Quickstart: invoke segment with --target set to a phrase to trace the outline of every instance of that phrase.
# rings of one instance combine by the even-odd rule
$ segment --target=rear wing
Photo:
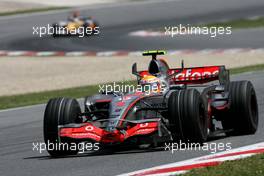
[[[221,66],[211,66],[199,67],[181,68],[177,68],[169,69],[168,72],[168,77],[171,85],[172,84],[202,84],[217,80],[219,80],[220,84],[223,85],[229,82],[229,72],[223,65]],[[148,71],[141,71],[139,72],[138,72],[140,77],[144,77],[144,75],[149,75]]]
[[[152,59],[155,60],[157,59],[157,55],[165,55],[166,53],[166,51],[162,50],[151,50],[149,51],[144,51],[142,55],[145,56],[152,56]]]

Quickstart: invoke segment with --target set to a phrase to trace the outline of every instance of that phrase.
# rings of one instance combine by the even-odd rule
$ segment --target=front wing
[[[132,127],[127,129],[128,130],[121,130],[107,131],[101,128],[95,126],[90,123],[84,123],[79,125],[73,124],[68,124],[63,126],[59,126],[59,135],[60,137],[64,137],[86,141],[87,140],[91,140],[95,142],[104,143],[121,143],[125,141],[127,139],[131,137],[143,135],[148,135],[159,131],[159,122],[148,122],[146,123],[140,123],[136,124]]]

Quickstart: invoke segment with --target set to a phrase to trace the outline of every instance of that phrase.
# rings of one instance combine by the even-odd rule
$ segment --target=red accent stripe
[[[36,56],[36,52],[32,51],[28,51],[21,56]]]
[[[7,56],[8,54],[8,52],[4,51],[0,51],[0,56]]]
[[[159,174],[173,172],[189,170],[197,168],[212,166],[215,166],[221,164],[221,162],[219,161],[215,161],[211,162],[207,162],[195,164],[191,164],[189,165],[172,167],[168,168],[156,169],[150,171],[146,171],[141,173],[135,174],[132,176],[139,176],[155,174]],[[262,149],[257,149],[245,151],[237,152],[230,153],[216,156],[205,158],[200,159],[202,160],[215,159],[220,158],[232,156],[242,155],[245,154],[249,154],[264,153],[264,148],[260,148]]]
[[[239,155],[248,154],[264,153],[264,148],[260,148],[262,149],[257,149],[245,151],[237,152],[230,153],[219,155],[206,158],[204,158],[201,160],[214,159],[226,157]]]
[[[66,53],[62,51],[57,51],[59,52],[54,52],[56,53],[52,56],[65,56],[66,54]]]
[[[112,55],[115,56],[126,56],[130,53],[126,51],[119,51],[114,54]]]
[[[17,54],[11,55],[12,57],[23,56],[35,56],[39,57],[50,56],[68,56],[66,55],[73,56],[69,53],[76,52],[78,52],[81,57],[82,56],[98,56],[98,53],[93,51],[72,51],[68,52],[60,51],[43,51],[44,52],[43,54],[39,55],[39,52],[43,53],[42,52],[42,51],[27,51],[26,50],[24,54],[23,51],[15,51],[1,50],[0,52],[0,56],[8,56],[8,55],[13,53],[14,52],[21,52],[21,54]],[[136,51],[116,51],[109,54],[103,55],[104,56],[126,56],[132,54],[138,55],[140,56],[141,51],[136,52]],[[187,54],[193,54],[197,52],[201,52],[206,51],[206,49],[204,50],[186,49],[182,49],[184,50],[171,50],[170,53],[174,53]],[[259,51],[264,51],[264,48],[253,49],[251,48],[236,48],[234,52],[237,53],[246,52]],[[228,51],[232,51],[232,49],[215,49],[213,50],[208,52],[208,51],[205,53],[214,54],[223,54],[223,53]],[[103,53],[105,52],[101,52],[99,53]],[[77,57],[78,55],[78,54],[76,55]]]
[[[84,55],[87,56],[96,56],[98,54],[95,52],[90,52],[88,51],[87,53],[86,51]]]
[[[111,99],[100,99],[96,100],[96,103],[102,103],[111,102]]]
[[[204,163],[194,164],[182,166],[179,166],[167,168],[159,169],[148,171],[133,175],[134,176],[141,176],[155,174],[160,174],[164,173],[180,171],[189,170],[196,168],[206,167],[219,165],[222,162],[206,162]]]

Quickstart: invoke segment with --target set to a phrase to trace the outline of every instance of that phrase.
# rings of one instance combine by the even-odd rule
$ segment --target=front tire
[[[169,119],[170,125],[172,125],[171,129],[172,135],[176,137],[176,139],[178,135],[180,139],[186,142],[196,142],[201,144],[207,140],[207,126],[208,120],[206,112],[206,108],[203,100],[198,91],[194,89],[189,89],[185,90],[181,90],[172,92],[168,100],[168,107]]]
[[[52,148],[52,150],[47,150],[50,155],[54,157],[77,154],[79,150],[70,150],[70,145],[75,142],[62,138],[60,138],[58,128],[59,125],[63,125],[71,123],[75,123],[79,121],[79,116],[78,116],[81,112],[81,110],[79,104],[76,99],[62,98],[61,98],[50,99],[46,107],[44,115],[44,139],[46,146],[51,145],[57,145],[64,144],[68,146],[59,149],[57,148]]]

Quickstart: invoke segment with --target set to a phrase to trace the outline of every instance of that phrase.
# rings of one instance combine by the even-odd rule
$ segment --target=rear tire
[[[46,107],[44,115],[44,140],[47,148],[49,143],[50,144],[58,145],[61,143],[66,144],[69,146],[59,149],[47,150],[50,155],[54,157],[77,154],[79,150],[70,150],[70,145],[75,142],[68,140],[64,138],[60,138],[58,134],[59,133],[58,128],[59,125],[63,125],[71,123],[75,123],[79,120],[78,116],[81,112],[81,110],[79,104],[75,99],[61,98],[50,99]]]
[[[253,86],[251,82],[249,81],[236,81],[230,83],[229,91],[231,100],[230,109],[226,112],[222,114],[221,113],[222,124],[225,130],[232,129],[234,130],[226,134],[229,135],[240,135],[253,134],[257,131],[258,125],[258,105],[255,91]]]
[[[195,142],[201,144],[207,140],[207,133],[208,119],[205,104],[200,94],[197,90],[193,89],[189,89],[185,90],[181,90],[172,92],[170,96],[168,101],[168,105],[169,121],[172,126],[170,129],[175,139],[178,135],[180,139],[186,142]]]

